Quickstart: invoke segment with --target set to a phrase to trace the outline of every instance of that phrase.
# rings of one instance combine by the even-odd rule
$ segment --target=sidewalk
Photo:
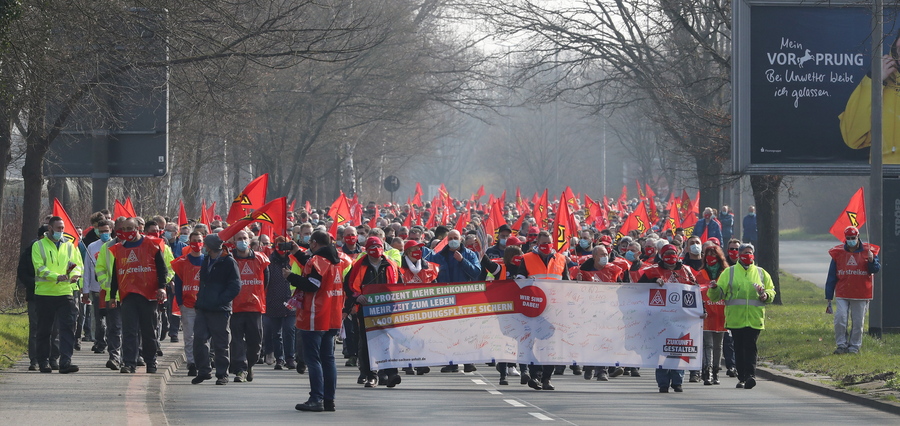
[[[83,425],[163,425],[168,423],[161,403],[166,382],[183,358],[183,343],[171,343],[167,340],[160,345],[164,355],[158,358],[158,373],[146,375],[144,367],[137,367],[136,374],[122,374],[104,367],[108,357],[108,353],[96,354],[89,350],[92,343],[82,342],[82,350],[74,353],[72,362],[80,368],[79,372],[67,374],[27,371],[29,361],[24,356],[12,367],[0,373],[0,419],[15,419],[15,424],[42,425],[62,424]]]
[[[779,365],[771,365],[767,363],[762,363],[757,368],[757,377],[764,379],[779,382],[787,385],[830,397],[891,413],[900,416],[900,402],[880,398],[889,395],[894,396],[898,392],[878,388],[866,389],[866,393],[845,390],[822,382],[828,381],[832,378],[798,370],[792,370],[785,366]],[[860,389],[864,388],[861,384]]]

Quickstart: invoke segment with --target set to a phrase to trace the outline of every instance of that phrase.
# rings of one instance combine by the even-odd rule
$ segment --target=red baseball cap
[[[424,243],[415,241],[416,240],[407,240],[404,245],[404,251],[408,250],[411,248],[415,247],[424,246]]]
[[[605,235],[599,240],[600,244],[605,246],[608,248],[612,246],[612,240],[610,236],[606,235]]]
[[[859,231],[857,227],[853,226],[849,226],[845,228],[844,233],[845,238],[852,237],[858,237],[859,233]]]
[[[534,226],[533,226],[528,229],[528,234],[539,234],[540,230],[538,227]]]
[[[523,241],[515,236],[511,236],[507,239],[506,244],[508,246],[515,246],[522,245]]]
[[[364,248],[368,248],[372,246],[383,246],[383,242],[382,241],[379,237],[375,236],[371,236],[366,240]]]
[[[663,254],[667,252],[668,251],[673,251],[677,253],[678,250],[677,249],[674,245],[670,244],[667,244],[663,246],[660,251],[660,254]]]

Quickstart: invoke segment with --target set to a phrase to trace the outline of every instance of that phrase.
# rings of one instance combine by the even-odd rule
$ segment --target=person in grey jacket
[[[194,327],[194,356],[199,374],[191,380],[194,385],[212,378],[209,355],[211,338],[214,349],[217,385],[224,385],[228,383],[229,353],[229,320],[231,315],[232,301],[239,293],[241,285],[238,267],[233,257],[223,250],[223,242],[217,234],[208,234],[203,241],[206,254],[200,270],[200,283],[195,306],[196,315]],[[248,376],[248,381],[252,381],[252,376]]]

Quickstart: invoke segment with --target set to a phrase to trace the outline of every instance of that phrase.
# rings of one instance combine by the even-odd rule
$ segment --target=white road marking
[[[516,400],[512,399],[504,399],[504,401],[511,405],[515,407],[525,407],[526,405]]]
[[[486,384],[483,380],[479,379],[471,379],[475,384],[482,385],[486,385]]]
[[[503,393],[497,390],[490,389],[488,390],[487,390],[490,394],[495,395],[500,395]]]
[[[528,413],[531,415],[537,418],[538,419],[546,421],[552,421],[553,419],[541,413]]]

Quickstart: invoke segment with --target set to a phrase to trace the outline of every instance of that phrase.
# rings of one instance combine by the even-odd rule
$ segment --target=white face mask
[[[699,255],[701,251],[701,246],[698,244],[693,244],[689,246],[690,254],[695,255]]]
[[[608,264],[608,257],[604,256],[597,259],[596,260],[598,266],[602,268]]]

